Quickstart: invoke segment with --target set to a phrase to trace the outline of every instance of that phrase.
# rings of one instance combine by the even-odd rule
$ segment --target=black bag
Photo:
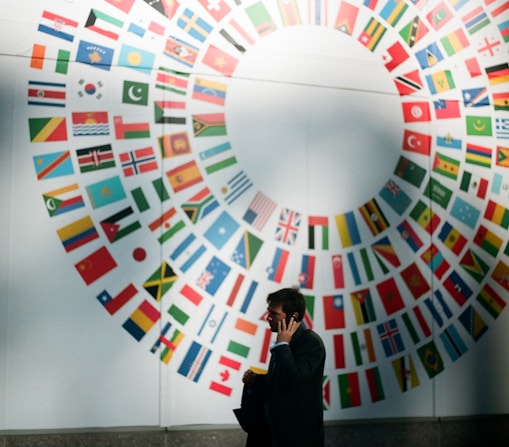
[[[263,386],[262,381],[258,381],[251,385],[244,385],[241,400],[241,407],[233,410],[234,413],[242,429],[247,433],[259,432],[265,430],[264,403],[264,397]]]

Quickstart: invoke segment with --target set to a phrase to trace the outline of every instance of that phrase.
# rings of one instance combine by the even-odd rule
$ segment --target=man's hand
[[[283,342],[287,342],[289,343],[294,333],[300,325],[300,322],[298,322],[292,317],[289,321],[288,326],[285,319],[280,320],[278,323],[278,330],[277,334],[276,343]]]
[[[249,369],[244,372],[243,379],[242,378],[243,383],[249,386],[253,384],[256,380],[258,375],[251,370]]]

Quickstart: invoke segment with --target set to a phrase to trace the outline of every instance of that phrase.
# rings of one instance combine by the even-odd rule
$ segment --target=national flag
[[[375,236],[387,229],[390,225],[378,204],[375,197],[358,208],[360,213],[367,225],[372,234]]]
[[[417,59],[422,69],[427,69],[433,67],[437,64],[444,59],[444,57],[441,52],[440,49],[436,43],[432,43],[423,49],[415,52],[415,56]]]
[[[231,150],[231,146],[229,142],[225,142],[205,150],[199,153],[201,160],[206,160],[208,164],[208,159],[214,157],[218,157],[219,160],[205,166],[205,170],[207,174],[212,174],[223,169],[225,169],[233,165],[237,164],[237,160],[235,156],[231,156],[228,151]],[[226,157],[224,158],[219,158],[220,157]]]
[[[67,140],[67,136],[66,117],[49,117],[45,118],[28,118],[30,141],[31,143],[65,141]]]
[[[431,117],[430,112],[429,103],[425,101],[414,101],[412,102],[408,102],[402,103],[403,113],[404,122],[423,122],[430,121]]]
[[[446,187],[436,179],[430,177],[429,181],[424,190],[423,195],[446,210],[448,206],[453,193],[452,190]]]
[[[436,141],[437,146],[444,147],[450,149],[457,149],[461,150],[462,146],[462,141],[453,137],[449,132],[447,135],[443,136],[437,136]]]
[[[401,216],[406,210],[411,203],[410,197],[401,189],[397,183],[389,179],[380,191],[379,194],[382,199],[399,215]]]
[[[150,138],[150,126],[148,122],[124,123],[122,116],[114,116],[114,122],[115,136],[117,140],[125,139],[146,138]]]
[[[184,203],[181,205],[182,209],[191,221],[193,223],[197,223],[215,210],[220,205],[208,187],[205,187],[191,197]]]
[[[404,312],[401,316],[401,317],[410,336],[414,344],[418,344],[420,341],[420,336],[415,328],[413,323],[408,312]]]
[[[478,88],[463,89],[462,92],[463,102],[465,107],[478,107],[489,106],[490,104],[488,95],[488,91],[486,87],[480,87]]]
[[[120,153],[119,158],[124,175],[127,177],[152,171],[159,168],[154,152],[153,148],[149,146],[149,147],[142,148]]]
[[[173,36],[169,36],[166,42],[165,48],[163,54],[172,59],[183,64],[184,65],[189,68],[192,68],[198,56],[199,48],[192,45],[183,40]]]
[[[405,283],[410,292],[414,298],[416,300],[431,289],[424,276],[420,270],[416,262],[412,262],[400,272],[401,277]]]
[[[72,112],[72,128],[74,136],[105,136],[109,135],[109,120],[107,111],[100,111],[96,112]]]
[[[126,67],[131,68],[144,74],[150,74],[155,60],[155,54],[145,50],[124,43],[121,47],[119,56],[118,61],[118,65],[122,67]]]
[[[345,363],[344,340],[344,336],[342,333],[333,334],[333,343],[334,361],[334,365],[335,369],[340,369],[345,368],[346,363]]]
[[[139,211],[144,212],[148,210],[151,206],[142,187],[141,186],[131,190],[131,194]],[[156,195],[159,200],[159,205],[170,198],[162,178],[159,178],[152,181],[153,189]]]
[[[328,295],[323,297],[324,325],[326,330],[332,329],[336,329],[345,328],[345,318],[343,296],[341,295]]]
[[[146,83],[128,80],[124,80],[123,82],[122,103],[134,105],[140,105],[144,106],[148,105],[149,88],[149,84]]]
[[[426,76],[426,80],[429,88],[432,95],[455,89],[455,83],[452,74],[450,70],[442,70],[444,71],[439,71]]]
[[[221,260],[215,256],[213,256],[207,265],[205,269],[200,275],[198,279],[196,284],[211,295],[214,296],[226,277],[229,273],[231,269],[228,265]]]
[[[466,151],[466,155],[465,159],[466,163],[477,165],[482,167],[491,168],[491,163],[492,151],[490,148],[472,144],[473,143],[467,143]]]
[[[419,306],[417,305],[412,309],[423,334],[425,338],[427,338],[431,337],[432,333],[430,327],[430,326],[424,316]]]
[[[403,220],[397,227],[397,229],[400,234],[402,239],[407,243],[414,253],[418,251],[423,245],[422,241],[407,220]]]
[[[404,96],[409,95],[415,93],[419,91],[423,88],[423,83],[421,79],[420,72],[419,70],[414,70],[404,74],[398,76],[394,78],[394,82],[398,91],[400,96]]]
[[[491,86],[509,82],[509,62],[500,64],[488,67],[485,68],[486,74],[488,78],[489,83]]]
[[[104,98],[103,94],[105,85],[101,80],[93,79],[94,80],[88,79],[80,78],[75,87],[75,93],[78,98],[85,99],[94,99],[98,101]]]
[[[458,29],[448,34],[440,39],[441,43],[449,57],[457,53],[466,48],[470,45],[469,41],[463,30],[459,27]]]
[[[193,247],[192,252],[190,247],[193,242],[198,238],[191,232],[175,249],[170,255],[170,259],[174,261],[180,257],[185,252],[186,258],[183,262],[178,268],[183,272],[187,272],[192,266],[206,251],[205,244],[200,244],[197,249]]]
[[[118,266],[116,262],[106,247],[103,246],[90,254],[74,265],[76,269],[86,284],[89,285],[108,273]]]
[[[349,263],[351,272],[355,285],[360,285],[362,282],[357,265],[354,254],[355,253],[351,252],[347,254],[347,258]]]
[[[460,307],[463,306],[473,293],[469,286],[467,284],[459,275],[454,269],[446,279],[443,283],[444,288],[448,291],[451,296],[457,303]]]
[[[298,5],[296,4],[296,0],[278,0],[278,8],[281,16],[282,22],[284,26],[291,26],[296,25],[301,23],[300,13],[299,12]]]
[[[410,152],[414,152],[419,154],[428,156],[430,155],[431,143],[432,139],[430,135],[425,134],[418,132],[412,131],[405,129],[403,137],[403,149]]]
[[[433,101],[435,111],[435,115],[437,119],[452,119],[461,117],[461,113],[459,105],[461,103],[457,100],[447,100],[439,99]]]
[[[404,304],[403,299],[399,291],[398,287],[394,278],[389,278],[376,284],[376,288],[381,300],[385,311],[388,316],[404,308]]]
[[[160,319],[160,312],[155,308],[145,299],[122,325],[137,341],[140,341],[155,324]]]
[[[425,23],[419,16],[415,16],[411,21],[400,30],[399,34],[403,39],[406,44],[411,48],[423,38],[427,34],[429,30]]]
[[[375,321],[376,321],[376,316],[370,291],[369,289],[364,289],[356,291],[350,294],[352,306],[357,324],[359,326]]]
[[[249,346],[233,340],[230,340],[230,341],[227,347],[227,351],[238,356],[246,358],[249,356],[250,348]]]
[[[367,8],[374,11],[377,5],[378,1],[379,0],[363,0],[363,5]]]
[[[110,178],[104,179],[85,187],[90,200],[91,204],[94,209],[108,205],[126,198],[126,195],[122,184],[118,175]]]
[[[194,12],[187,8],[185,8],[181,15],[177,20],[177,26],[192,37],[197,40],[203,43],[207,38],[213,29],[214,28],[210,24],[200,17]]]
[[[346,248],[361,243],[361,240],[356,221],[355,216],[353,212],[346,212],[348,213],[336,215],[335,218],[336,224],[341,241],[344,248]]]
[[[121,34],[124,23],[123,21],[115,17],[98,10],[94,8],[92,8],[85,23],[84,28],[95,32],[103,36],[111,39],[116,41],[119,37],[119,32]]]
[[[473,78],[481,75],[482,73],[481,68],[480,68],[478,59],[475,57],[471,58],[469,58],[465,59],[465,66],[471,78]]]
[[[490,267],[482,258],[469,248],[465,253],[463,257],[460,262],[460,266],[478,282],[482,282],[486,275]]]
[[[338,383],[340,395],[340,401],[342,409],[346,408],[350,408],[357,407],[361,406],[361,398],[358,374],[358,372],[352,372],[344,374],[338,374]]]
[[[221,355],[218,362],[220,369],[219,376],[218,380],[212,380],[209,387],[210,390],[215,391],[226,396],[230,396],[234,388],[224,383],[230,381],[231,377],[231,370],[239,371],[242,365],[241,363],[235,360],[225,356]]]
[[[361,366],[366,360],[366,363],[372,363],[376,361],[376,355],[370,328],[365,328],[361,331],[351,332],[350,335],[356,366]]]
[[[224,105],[226,96],[227,85],[223,83],[204,78],[196,77],[193,89],[193,93],[192,97],[199,100],[212,103],[218,105]]]
[[[275,240],[291,246],[295,244],[299,230],[299,228],[301,221],[301,213],[295,211],[288,208],[282,207],[275,232]],[[272,201],[271,212],[272,212],[276,205]],[[243,219],[249,222],[246,218],[247,212]]]
[[[113,61],[114,49],[91,42],[80,40],[76,54],[76,62],[82,63],[88,65],[104,70],[109,71]]]
[[[448,320],[452,318],[453,314],[446,302],[440,290],[436,289],[434,293],[435,297],[435,301],[428,297],[423,300],[430,313],[439,326],[442,327],[444,321]],[[435,306],[434,302],[439,304],[441,306]]]
[[[131,283],[125,287],[117,294],[113,296],[106,290],[104,290],[96,297],[98,300],[108,312],[110,315],[114,315],[117,312],[135,296],[138,292],[135,286]]]
[[[238,243],[236,248],[231,256],[232,261],[248,270],[250,269],[255,259],[263,244],[263,240],[248,231],[244,231]]]
[[[174,329],[170,337],[169,332],[172,326],[170,322],[166,322],[158,338],[152,347],[150,352],[155,353],[159,350],[160,352],[159,357],[163,363],[168,364],[172,357],[174,353],[182,341],[185,335],[178,329]]]
[[[454,158],[450,157],[436,151],[433,164],[433,171],[446,177],[455,180],[457,179],[459,171],[460,162]]]
[[[46,62],[50,61],[54,66],[54,72],[61,74],[67,74],[70,57],[71,54],[69,50],[57,49],[56,51],[56,55],[50,57],[47,53],[55,51],[53,48],[49,49],[44,45],[38,44],[34,44],[32,50],[30,63],[30,67],[35,69],[42,70],[47,66]]]
[[[475,227],[478,220],[480,216],[480,211],[468,202],[459,197],[456,197],[452,207],[449,214],[466,225],[472,229]]]
[[[185,95],[187,90],[189,79],[190,73],[183,72],[174,70],[161,66],[157,70],[155,85],[155,87],[162,90],[171,92],[176,93],[180,95]]]
[[[504,288],[509,291],[509,266],[507,266],[504,262],[500,261],[499,261],[495,267],[493,272],[492,273],[492,278]]]
[[[127,14],[129,13],[135,1],[136,0],[104,0],[108,3],[114,6],[122,11]]]
[[[212,354],[212,350],[209,349],[195,341],[193,341],[180,366],[177,372],[181,375],[197,383],[199,380]]]
[[[463,235],[454,227],[447,221],[445,221],[438,235],[438,239],[449,249],[457,256],[461,253],[467,242],[467,238]]]
[[[237,23],[234,19],[230,19],[228,23],[224,25],[225,27],[220,30],[219,33],[222,37],[238,51],[243,55],[246,51],[245,46],[249,45],[253,45],[256,41],[250,35],[247,30]]]
[[[485,284],[479,293],[476,298],[477,300],[484,308],[494,319],[498,318],[498,317],[505,307],[507,303],[489,284]]]
[[[111,144],[105,144],[107,145],[95,146],[76,150],[76,154],[81,174],[82,173],[90,172],[115,167],[115,163],[114,156]]]
[[[203,63],[213,69],[217,71],[223,75],[227,77],[231,77],[235,71],[238,61],[237,59],[214,45],[210,44],[207,49],[203,59]]]
[[[322,249],[327,250],[329,247],[329,231],[328,216],[308,216],[308,249],[315,249],[315,232],[318,227],[322,228],[321,229],[321,242]]]
[[[484,218],[501,227],[505,229],[509,229],[509,210],[503,206],[490,199],[488,202],[484,215]]]
[[[358,41],[369,50],[373,52],[376,48],[384,35],[387,29],[377,20],[373,17],[371,17],[368,22],[366,26],[359,36]]]
[[[262,1],[259,1],[254,4],[246,8],[245,10],[254,27],[255,27],[259,35],[263,37],[271,33],[277,29],[276,25]]]
[[[458,11],[466,5],[469,1],[470,0],[449,0],[449,4],[457,11]],[[489,1],[491,0],[487,0]]]
[[[152,275],[143,283],[143,287],[157,302],[161,301],[165,293],[169,291],[177,280],[178,276],[170,265],[165,261],[163,261],[158,269],[156,269]]]
[[[343,259],[341,254],[337,254],[335,255],[331,255],[332,277],[333,275],[334,289],[343,289],[345,284],[344,280],[343,263]]]
[[[47,82],[28,80],[28,89],[27,93],[28,99],[27,104],[37,106],[65,107],[66,93],[66,84],[64,83]]]
[[[242,218],[249,224],[258,231],[262,231],[275,208],[276,208],[276,203],[260,191],[258,191],[249,205]],[[300,215],[299,217],[299,224],[300,222]]]
[[[495,118],[496,128],[496,134],[497,138],[505,139],[509,139],[509,118],[501,118],[497,117]]]
[[[85,216],[57,230],[57,233],[63,245],[66,252],[69,252],[84,245],[93,240],[99,238],[99,235],[90,216]]]
[[[74,38],[74,33],[78,27],[78,22],[69,18],[56,14],[46,10],[43,10],[40,23],[37,30],[39,31],[69,42],[73,42]]]
[[[342,1],[339,7],[337,15],[334,26],[335,29],[340,31],[350,36],[353,34],[354,29],[356,22],[359,10],[359,8],[345,1]]]
[[[417,352],[422,363],[429,377],[432,378],[441,373],[444,369],[443,361],[436,346],[433,340],[424,345],[417,349]]]
[[[71,156],[69,151],[58,151],[60,152],[48,153],[32,157],[38,181],[39,180],[44,180],[74,174],[74,171],[72,163]]]
[[[192,115],[194,135],[196,137],[200,137],[217,136],[226,135],[226,124],[225,117],[224,113],[206,113],[200,114]]]
[[[505,167],[509,167],[509,147],[507,147],[497,146],[497,150],[496,165],[498,166]]]
[[[168,158],[191,154],[192,150],[191,144],[189,138],[187,131],[183,131],[170,134],[165,134],[157,138],[160,151],[162,158]]]
[[[436,5],[426,16],[427,19],[431,26],[437,31],[440,29],[453,18],[453,14],[447,6],[445,2],[442,1]]]
[[[383,53],[382,60],[387,70],[391,72],[395,69],[410,57],[408,53],[400,42],[396,41]]]
[[[273,260],[271,266],[267,268],[268,279],[278,283],[281,283],[284,272],[288,259],[289,255],[289,251],[276,247],[276,249]]]
[[[493,93],[492,98],[493,96],[493,100],[494,108],[495,110],[504,111],[509,111],[509,92],[504,92],[500,93]]]
[[[482,7],[483,6],[478,6],[465,15],[461,18],[470,35],[474,34],[486,26],[491,22]]]
[[[410,217],[421,227],[429,234],[433,234],[435,230],[438,226],[441,220],[439,216],[429,207],[421,200],[418,201],[410,213]]]
[[[191,160],[180,165],[166,172],[166,174],[171,186],[176,193],[181,191],[189,187],[199,183],[203,181],[199,168],[194,160]]]
[[[476,244],[489,254],[494,257],[496,257],[502,245],[503,241],[498,235],[491,231],[487,229],[484,225],[480,225],[474,237],[473,242]]]
[[[421,258],[424,262],[438,279],[442,279],[443,276],[448,269],[449,269],[450,265],[444,257],[440,251],[434,243],[430,243],[432,244],[422,253]]]
[[[506,21],[501,22],[497,25],[501,34],[502,38],[503,38],[504,42],[508,43],[509,41],[509,20],[504,20]]]
[[[159,23],[152,20],[148,20],[143,18],[139,18],[137,23],[131,22],[128,27],[127,31],[135,35],[140,38],[147,36],[151,44],[158,40],[165,35],[165,26]]]
[[[304,255],[303,254],[301,262],[301,269],[298,275],[298,283],[300,288],[313,289],[316,259],[316,256]]]
[[[492,136],[492,128],[491,117],[487,116],[467,116],[466,121],[467,135],[482,136]]]
[[[481,316],[473,306],[469,305],[459,316],[458,319],[465,329],[473,339],[476,342],[485,334],[488,329],[488,326]]]
[[[162,212],[162,214],[153,221],[148,224],[149,229],[156,234],[158,234],[157,240],[161,245],[165,242],[173,237],[177,232],[181,230],[185,227],[185,223],[181,220],[175,219],[172,223],[172,220],[177,214],[175,207],[172,207],[167,210]]]
[[[140,223],[137,219],[136,221],[133,209],[129,206],[100,221],[100,223],[102,228],[109,241],[113,243],[142,227]]]
[[[226,186],[222,188],[222,192],[227,195],[223,198],[227,204],[230,205],[236,201],[240,197],[248,190],[254,185],[244,171],[240,171],[228,180]]]
[[[391,361],[395,375],[399,385],[401,391],[405,392],[420,385],[419,379],[412,358],[410,354],[401,357],[397,359]]]
[[[218,0],[211,3],[209,0],[199,0],[199,2],[202,6],[212,16],[216,22],[220,22],[231,10],[226,1],[224,0]]]
[[[380,11],[380,15],[387,23],[393,27],[395,27],[408,8],[408,5],[402,0],[387,0],[387,2]]]
[[[440,334],[440,338],[444,346],[450,357],[453,362],[459,359],[468,349],[466,345],[453,324],[451,324]]]
[[[207,230],[204,234],[204,237],[213,245],[218,249],[221,249],[233,235],[239,227],[239,225],[235,219],[231,217],[229,213],[224,210],[221,214]]]
[[[75,183],[44,193],[42,196],[50,217],[56,216],[85,206],[84,201],[77,183]]]
[[[384,273],[388,273],[389,270],[382,261],[382,258],[390,263],[392,267],[399,267],[401,264],[397,254],[388,237],[389,236],[385,236],[379,240],[371,245],[371,247]]]
[[[381,324],[377,324],[377,331],[386,357],[390,357],[404,350],[404,343],[395,319],[391,319]]]
[[[214,343],[223,325],[227,319],[229,314],[220,307],[217,308],[216,304],[212,304],[207,312],[205,317],[198,330],[197,335],[203,339],[205,339],[210,343]]]

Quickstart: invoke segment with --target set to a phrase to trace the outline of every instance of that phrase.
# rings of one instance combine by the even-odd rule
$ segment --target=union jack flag
[[[275,239],[280,242],[284,243],[288,245],[292,245],[295,243],[298,233],[301,220],[301,214],[288,208],[282,208],[279,219],[275,234]]]

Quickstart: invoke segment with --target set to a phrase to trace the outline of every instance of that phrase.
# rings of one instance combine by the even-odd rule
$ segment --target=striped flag
[[[177,372],[181,375],[195,382],[198,382],[212,354],[212,351],[204,346],[195,341],[193,341],[184,358]]]
[[[51,218],[52,217],[86,206],[77,183],[74,183],[57,189],[46,192],[42,196],[47,210]]]
[[[104,290],[96,297],[98,300],[108,312],[110,315],[114,315],[117,312],[135,296],[138,292],[135,286],[131,282],[113,297],[107,290]]]
[[[73,42],[74,38],[74,34],[73,34],[78,27],[79,23],[76,21],[60,15],[44,10],[42,13],[41,20],[37,30],[39,31],[69,42]]]
[[[44,45],[38,44],[37,43],[33,45],[30,62],[30,68],[41,70],[45,69],[50,62],[54,66],[53,68],[54,72],[67,75],[71,52],[67,50],[49,48]]]
[[[124,323],[122,326],[139,342],[160,318],[160,312],[146,300],[143,301]]]
[[[114,155],[111,144],[96,146],[76,150],[77,159],[79,164],[80,172],[85,173],[115,167]]]
[[[69,252],[84,245],[93,240],[94,240],[100,237],[94,225],[90,216],[86,216],[57,230],[57,233],[63,245],[66,252]]]
[[[27,91],[28,100],[27,105],[38,106],[65,107],[66,93],[66,84],[64,83],[47,82],[28,80],[28,93]]]

